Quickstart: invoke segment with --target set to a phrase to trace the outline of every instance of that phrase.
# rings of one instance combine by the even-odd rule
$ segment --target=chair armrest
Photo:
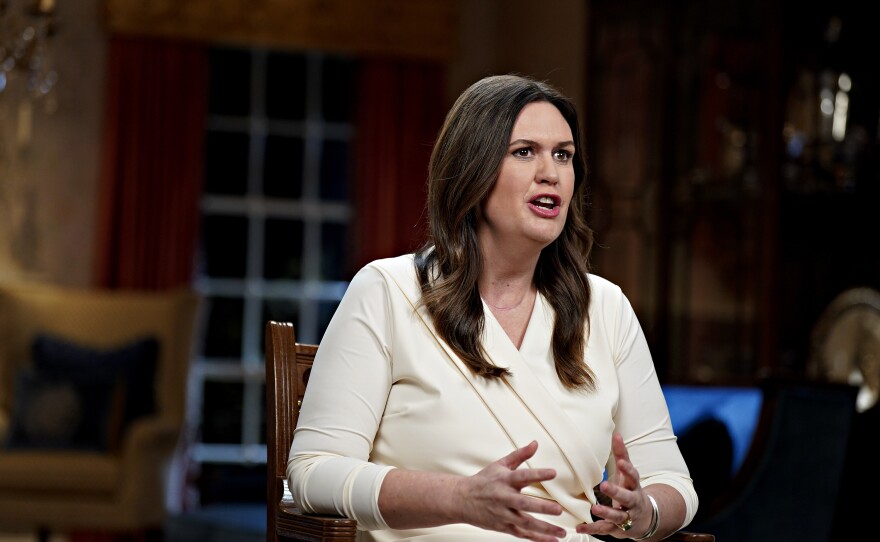
[[[8,413],[1,408],[0,409],[0,442],[5,442],[10,423]]]
[[[305,514],[299,510],[291,499],[285,497],[276,506],[276,534],[295,540],[313,542],[332,541],[355,541],[357,520],[336,516]]]
[[[153,521],[161,521],[164,513],[165,494],[168,481],[167,476],[168,467],[174,455],[181,432],[181,426],[165,418],[155,416],[138,419],[129,426],[124,437],[121,452],[122,474],[120,491],[122,499],[132,502],[145,514],[153,517]]]
[[[180,425],[163,418],[154,416],[138,419],[129,426],[123,439],[122,452],[125,461],[138,461],[144,456],[173,450],[176,446],[181,430]]]
[[[665,542],[714,542],[716,538],[712,534],[683,531],[679,531],[662,540]]]
[[[300,541],[318,542],[331,541],[354,541],[356,536],[356,520],[336,516],[305,514],[295,506],[292,500],[285,498],[276,507],[276,534]],[[684,531],[679,531],[664,539],[664,542],[715,542],[715,536],[710,534]]]

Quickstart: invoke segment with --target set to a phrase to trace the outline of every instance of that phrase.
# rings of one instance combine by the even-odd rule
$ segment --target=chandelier
[[[0,0],[0,102],[4,101],[4,96],[14,92],[19,93],[21,98],[28,97],[39,100],[49,95],[54,87],[58,77],[53,65],[51,40],[55,31],[55,0],[25,0],[15,9],[15,0]],[[47,104],[47,110],[53,108]]]

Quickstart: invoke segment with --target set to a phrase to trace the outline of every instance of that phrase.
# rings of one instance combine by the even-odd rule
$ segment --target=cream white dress
[[[471,475],[534,439],[540,444],[528,467],[557,469],[556,479],[523,489],[524,493],[558,501],[565,510],[561,516],[538,516],[567,530],[569,541],[595,540],[574,531],[576,524],[591,521],[590,508],[595,499],[592,489],[614,467],[610,447],[612,430],[621,432],[643,486],[663,482],[679,491],[687,504],[686,526],[695,514],[698,502],[688,470],[680,453],[645,338],[630,303],[617,286],[592,274],[590,278],[592,298],[586,360],[596,377],[596,391],[568,391],[556,377],[551,350],[553,309],[539,294],[520,348],[516,348],[485,304],[484,346],[493,364],[509,368],[513,377],[489,380],[474,377],[436,333],[424,308],[418,306],[420,291],[411,255],[371,262],[356,274],[326,331],[314,363],[291,450],[287,473],[293,497],[304,512],[335,512],[358,520],[361,540],[389,541],[404,540],[434,541],[511,540],[515,538],[462,524],[411,530],[391,530],[378,511],[378,492],[385,474],[393,467]]]

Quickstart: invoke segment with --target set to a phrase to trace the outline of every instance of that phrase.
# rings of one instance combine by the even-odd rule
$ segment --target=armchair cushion
[[[74,494],[81,498],[86,495],[102,494],[106,496],[113,494],[123,482],[124,473],[121,458],[116,455],[79,451],[61,453],[51,450],[11,450],[0,455],[0,478],[4,495],[0,496],[0,502],[9,495],[23,499],[43,494],[45,500],[67,496]]]
[[[155,412],[155,377],[159,346],[155,337],[141,338],[113,349],[96,349],[49,334],[38,334],[34,341],[32,351],[33,368],[21,369],[17,377],[15,406],[7,448],[73,449],[103,451],[115,451],[119,447],[123,434],[132,421]]]
[[[123,426],[137,419],[156,412],[155,394],[155,379],[159,350],[159,343],[156,337],[145,337],[129,342],[113,349],[97,349],[50,334],[42,333],[35,338],[33,346],[33,362],[38,371],[46,373],[63,374],[79,373],[90,378],[99,379],[105,376],[120,379],[123,390],[124,401]]]
[[[42,374],[29,367],[24,367],[17,372],[11,426],[5,447],[11,450],[34,449],[83,450],[105,451],[109,446],[113,400],[118,388],[115,378],[104,376],[93,378],[76,373],[64,375],[50,373]]]

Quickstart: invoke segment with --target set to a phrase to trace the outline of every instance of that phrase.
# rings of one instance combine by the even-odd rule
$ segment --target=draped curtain
[[[444,63],[367,58],[361,64],[358,97],[357,138],[355,146],[355,209],[352,271],[372,260],[411,252],[424,241],[427,219],[425,208],[427,167],[432,147],[442,123],[446,108],[444,101]]]
[[[199,233],[207,93],[208,60],[206,46],[186,41],[118,36],[111,38],[105,116],[105,136],[98,209],[96,281],[100,287],[155,290],[192,285]],[[425,187],[428,158],[443,117],[443,63],[418,61],[363,59],[358,94],[359,109],[354,155],[354,266],[376,258],[409,252],[423,240]],[[72,542],[114,542],[123,538],[113,533],[78,532],[68,534]],[[135,534],[127,540],[143,540],[149,533]]]
[[[191,286],[198,238],[199,200],[202,188],[203,148],[207,93],[207,54],[204,46],[189,42],[160,39],[116,36],[109,40],[103,150],[97,208],[95,283],[102,288],[156,290]],[[82,530],[67,533],[70,542],[145,542],[151,539],[151,533],[116,533]]]
[[[96,281],[100,287],[160,289],[192,284],[199,225],[199,202],[202,186],[204,128],[206,109],[207,56],[205,45],[157,38],[113,37],[110,45],[106,105],[104,154],[98,208]],[[362,61],[358,92],[358,113],[354,158],[354,222],[352,272],[371,260],[412,251],[423,242],[425,231],[425,184],[429,155],[444,115],[444,64],[438,62],[368,58]]]
[[[110,42],[108,63],[103,156],[98,207],[96,282],[102,287],[156,290],[191,285],[198,237],[199,201],[202,185],[203,150],[208,60],[205,46],[191,42],[135,37],[113,37]]]

